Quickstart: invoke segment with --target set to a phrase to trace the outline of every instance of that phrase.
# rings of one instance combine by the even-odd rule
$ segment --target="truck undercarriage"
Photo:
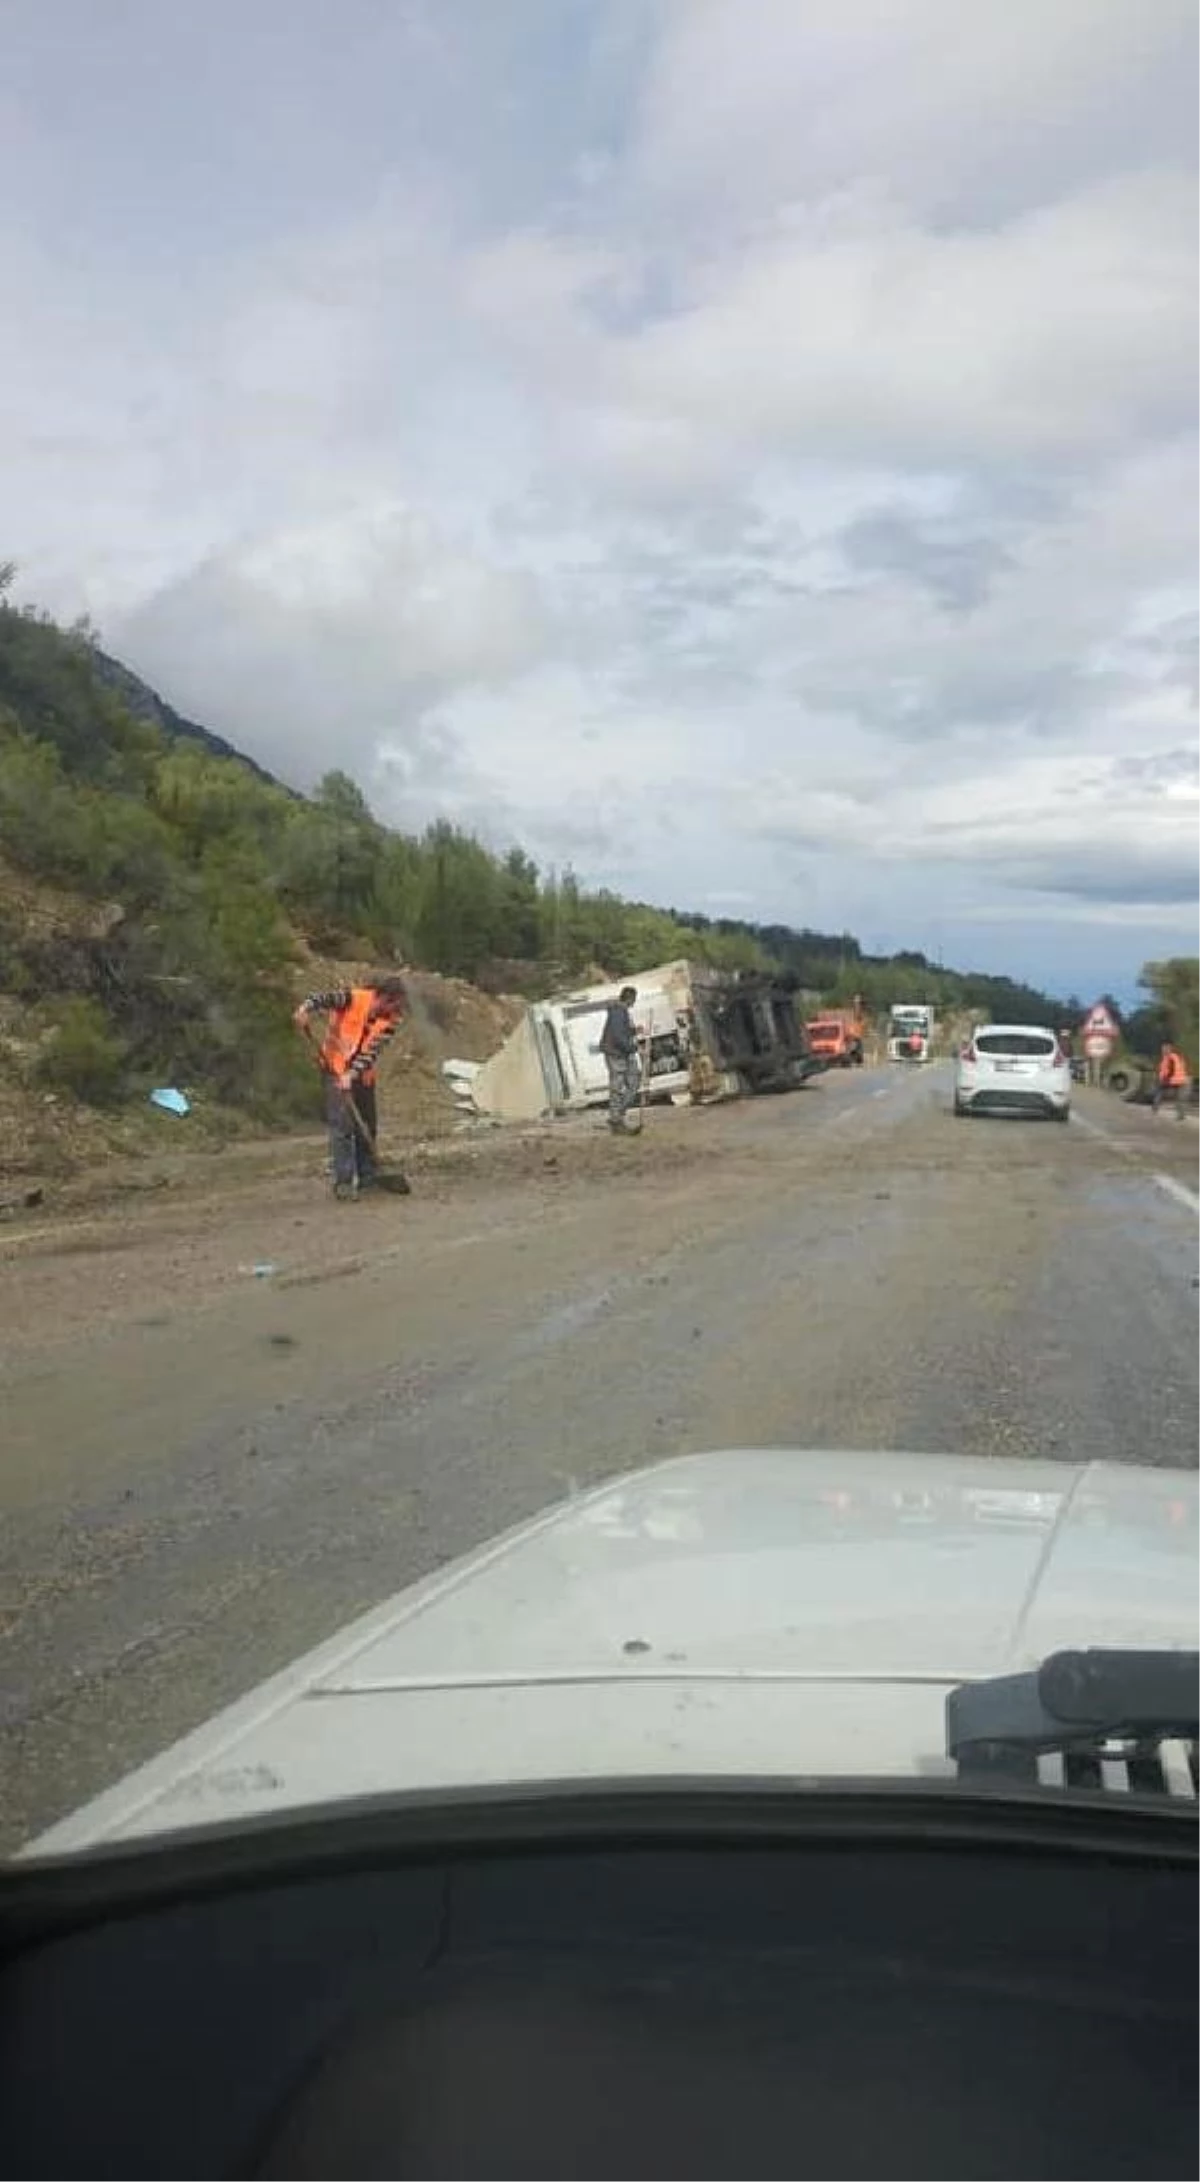
[[[739,1089],[756,1094],[796,1087],[819,1069],[799,1014],[793,980],[750,972],[731,980],[707,979],[699,972],[692,979],[694,1036],[720,1076],[737,1077]]]

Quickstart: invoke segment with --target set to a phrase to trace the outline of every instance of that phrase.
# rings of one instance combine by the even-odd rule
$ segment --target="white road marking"
[[[1128,1144],[1073,1109],[1072,1114],[1072,1126],[1078,1126],[1127,1158],[1136,1160],[1144,1157],[1148,1148]],[[1173,1177],[1159,1172],[1155,1172],[1149,1177],[1160,1189],[1200,1217],[1200,1196]]]
[[[1200,1196],[1172,1177],[1161,1173],[1155,1173],[1152,1178],[1161,1189],[1200,1217]]]
[[[1072,1106],[1070,1118],[1072,1126],[1078,1127],[1095,1136],[1123,1148],[1119,1139],[1113,1137],[1093,1121],[1080,1113],[1077,1107]]]
[[[1072,1107],[1070,1121],[1070,1127],[1081,1129],[1107,1144],[1124,1156],[1131,1157],[1137,1156],[1136,1149],[1114,1136],[1080,1113]]]
[[[876,1089],[870,1094],[874,1098],[881,1098],[890,1095],[890,1086],[884,1086]]]

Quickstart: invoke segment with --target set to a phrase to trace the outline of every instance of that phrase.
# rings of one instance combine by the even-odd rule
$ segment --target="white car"
[[[1037,1113],[1064,1123],[1069,1119],[1071,1078],[1069,1059],[1054,1032],[1038,1026],[989,1024],[979,1026],[958,1053],[953,1110],[959,1117],[979,1112],[1014,1112]]]
[[[34,1841],[24,1853],[35,1859],[386,1795],[492,1793],[553,1783],[782,1779],[800,1786],[867,1776],[953,1784],[957,1768],[946,1750],[946,1697],[955,1686],[1030,1669],[1060,1647],[1186,1648],[1196,1643],[1195,1578],[1200,1481],[1195,1473],[1144,1466],[966,1455],[747,1449],[674,1457],[565,1501],[382,1604]]]

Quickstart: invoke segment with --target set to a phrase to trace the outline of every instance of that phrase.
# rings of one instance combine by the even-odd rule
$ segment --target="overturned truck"
[[[631,976],[638,997],[632,1011],[643,1054],[648,1054],[647,1099],[680,1103],[794,1088],[818,1071],[797,1001],[795,980],[766,973],[726,973],[680,960]],[[606,1009],[618,986],[607,981],[535,1003],[495,1057],[458,1081],[477,1113],[516,1121],[603,1104],[608,1092],[607,1068],[598,1046]],[[457,1074],[462,1064],[449,1063],[446,1074]]]

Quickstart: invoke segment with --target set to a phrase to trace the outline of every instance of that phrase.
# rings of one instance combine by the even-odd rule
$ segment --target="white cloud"
[[[431,734],[430,710],[445,691],[511,681],[541,655],[545,638],[536,585],[521,570],[504,571],[440,534],[428,517],[391,502],[365,505],[243,539],[157,592],[123,624],[122,650],[146,677],[172,692],[179,707],[237,731],[252,708],[254,753],[289,779],[306,786],[335,763],[369,779],[381,758],[413,739],[427,760],[432,747],[447,751],[444,739]]]
[[[638,190],[731,218],[879,179],[934,225],[970,225],[1059,198],[1093,179],[1143,165],[1148,155],[1187,162],[1194,135],[1194,13],[1189,0],[1160,0],[1146,9],[1115,0],[1018,0],[966,12],[955,0],[757,0],[751,17],[722,0],[671,0],[663,38],[644,83],[634,165]]]
[[[1144,433],[1184,429],[1194,412],[1194,207],[1189,186],[1176,175],[1147,174],[1100,185],[1082,197],[1025,213],[1014,224],[985,234],[929,231],[886,203],[822,202],[784,216],[776,233],[744,244],[692,276],[682,308],[621,344],[609,373],[636,411],[691,420],[739,454],[762,449],[853,461],[904,460],[915,468],[1048,459],[1057,464],[1118,450]]]
[[[952,862],[1019,890],[1123,906],[1188,908],[1195,898],[1198,801],[1195,750],[1187,745],[1150,749],[1134,759],[1098,759],[1063,753],[1028,756],[1006,763],[984,757],[968,779],[918,781],[890,792],[884,805],[827,789],[790,807],[778,791],[767,807],[751,797],[748,824],[756,836],[775,830],[786,842],[825,845],[833,835],[848,853],[904,866],[916,848],[929,863]]]
[[[893,943],[1034,947],[1042,975],[1080,956],[1036,935],[1089,918],[1106,965],[1188,892],[1190,807],[1170,768],[1194,742],[1194,23],[1184,0],[1073,0],[973,10],[935,0],[704,0],[534,0],[523,10],[352,7],[345,37],[312,0],[263,7],[248,38],[225,3],[151,41],[145,0],[97,36],[81,0],[77,38],[47,38],[33,0],[15,0],[7,45],[20,161],[0,215],[0,278],[19,339],[0,350],[0,445],[12,552],[31,592],[64,611],[94,610],[108,639],[181,705],[300,782],[348,763],[390,814],[415,823],[441,811],[654,899],[720,901]]]

